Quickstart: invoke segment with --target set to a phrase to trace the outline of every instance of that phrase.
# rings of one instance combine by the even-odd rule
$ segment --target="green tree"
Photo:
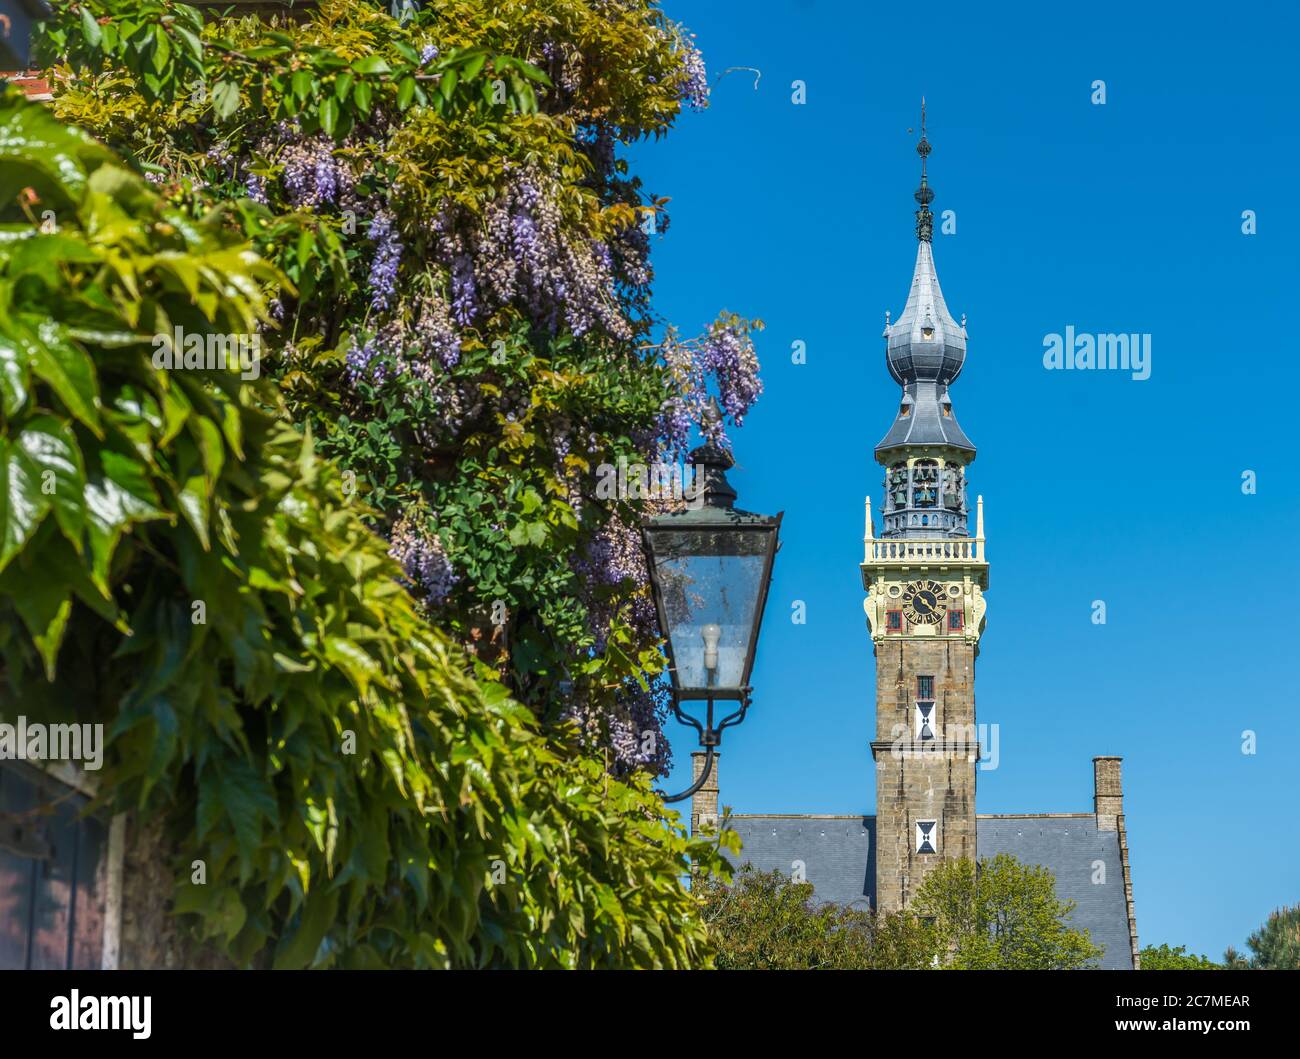
[[[1147,945],[1140,952],[1140,969],[1145,970],[1189,970],[1222,969],[1223,965],[1214,963],[1205,956],[1187,952],[1184,945],[1173,948],[1166,944],[1158,946]]]
[[[725,313],[697,340],[685,341],[651,310],[651,250],[669,224],[665,198],[648,193],[621,154],[627,145],[668,132],[684,104],[705,104],[703,63],[686,32],[647,0],[428,0],[408,18],[392,18],[387,0],[325,0],[291,16],[219,17],[171,0],[75,0],[44,30],[56,113],[122,151],[180,211],[199,217],[215,206],[289,282],[270,281],[275,326],[262,328],[266,370],[276,377],[292,419],[311,430],[321,452],[351,471],[375,529],[388,537],[429,620],[476,654],[550,730],[570,727],[620,775],[669,767],[662,657],[636,526],[658,501],[605,488],[611,468],[652,466],[680,455],[711,387],[736,426],[760,391],[749,322]]]
[[[746,864],[736,875],[732,886],[718,879],[699,879],[695,887],[703,902],[705,920],[718,951],[717,966],[721,969],[925,969],[932,965],[935,951],[933,933],[916,918],[905,914],[877,916],[868,911],[815,900],[812,883],[791,881],[779,871],[759,872]]]
[[[1070,927],[1068,921],[1074,903],[1057,899],[1053,874],[1044,867],[1025,865],[1006,853],[978,863],[965,859],[944,862],[927,875],[911,905],[912,912],[933,922],[946,966],[955,969],[1076,969],[1091,966],[1103,951],[1091,942],[1088,932]]]
[[[1248,938],[1246,944],[1250,952],[1249,958],[1231,947],[1224,954],[1224,965],[1230,969],[1278,969],[1295,970],[1300,969],[1300,905],[1278,908],[1268,918],[1265,923]]]
[[[173,858],[173,908],[199,937],[237,964],[285,967],[698,966],[710,963],[709,935],[682,876],[726,870],[712,842],[688,838],[639,774],[621,784],[573,747],[539,736],[531,711],[416,611],[384,542],[370,531],[342,473],[287,421],[276,387],[237,359],[203,359],[214,343],[255,336],[273,271],[220,212],[196,216],[166,201],[107,149],[9,88],[0,97],[0,714],[105,724],[108,744],[99,800],[110,809],[166,821]],[[193,861],[206,863],[206,884],[191,884]]]

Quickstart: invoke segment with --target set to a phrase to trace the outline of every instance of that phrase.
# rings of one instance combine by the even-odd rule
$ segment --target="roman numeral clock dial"
[[[946,595],[943,584],[932,580],[908,582],[902,598],[904,612],[910,623],[917,625],[938,625],[943,621],[947,608]]]

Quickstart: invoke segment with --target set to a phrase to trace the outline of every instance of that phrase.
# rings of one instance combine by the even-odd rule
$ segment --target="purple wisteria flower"
[[[353,383],[364,381],[376,384],[382,383],[387,376],[386,370],[380,360],[384,353],[378,336],[371,336],[360,344],[353,338],[346,356],[346,374]]]
[[[443,603],[460,579],[456,573],[438,535],[430,530],[418,511],[403,513],[391,531],[389,554],[400,563],[413,587],[417,588],[431,606]]]
[[[435,359],[447,370],[459,363],[461,348],[460,341],[452,322],[448,304],[436,291],[422,296],[419,305],[419,317],[415,327],[415,335],[424,354],[431,359]]]
[[[681,32],[679,36],[679,55],[685,75],[685,80],[681,92],[681,98],[694,110],[698,111],[708,108],[710,89],[707,79],[707,72],[702,54],[694,42],[694,36]]]
[[[667,453],[685,454],[691,423],[698,424],[702,435],[707,442],[730,448],[723,421],[728,417],[736,427],[742,426],[745,416],[763,390],[757,357],[750,337],[742,322],[732,316],[712,325],[704,336],[689,342],[681,342],[670,327],[661,346],[663,361],[676,391],[662,404],[658,420],[658,439]],[[707,413],[710,379],[715,383],[722,414],[718,417]]]
[[[372,219],[369,230],[369,236],[376,245],[375,255],[372,261],[369,277],[369,288],[371,292],[371,305],[378,312],[390,307],[396,295],[397,279],[402,250],[400,237],[395,228],[391,214],[381,210]]]
[[[465,252],[456,256],[451,263],[452,312],[456,321],[463,326],[471,324],[477,315],[477,290],[474,273],[474,263],[472,257]]]
[[[353,180],[349,170],[334,154],[334,142],[323,134],[307,138],[291,137],[279,157],[283,168],[283,182],[291,203],[296,207],[313,209],[337,204],[352,192]]]
[[[261,205],[267,205],[267,200],[264,181],[259,175],[250,173],[245,180],[245,187],[247,198]]]

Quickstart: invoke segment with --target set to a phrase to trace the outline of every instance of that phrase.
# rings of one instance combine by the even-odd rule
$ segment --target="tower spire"
[[[928,182],[927,161],[931,150],[926,127],[926,106],[923,98],[918,153],[921,160],[921,184],[915,192],[918,246],[911,287],[904,310],[885,330],[887,367],[903,390],[894,424],[875,449],[876,460],[887,468],[881,538],[967,538],[968,532],[965,468],[975,457],[975,447],[960,427],[953,409],[950,387],[961,372],[966,354],[967,330],[953,318],[946,305],[935,269],[932,240],[933,218],[929,206],[935,196]]]
[[[921,159],[921,182],[914,196],[920,207],[916,212],[916,232],[918,240],[927,243],[932,241],[933,217],[928,205],[934,199],[934,194],[928,183],[926,168],[926,161],[932,149],[926,135],[926,112],[925,100],[923,95],[921,109],[921,136],[916,149]]]

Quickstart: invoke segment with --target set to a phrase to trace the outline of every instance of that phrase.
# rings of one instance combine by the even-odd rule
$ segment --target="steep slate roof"
[[[797,861],[803,861],[806,880],[813,884],[816,899],[868,910],[874,897],[875,875],[875,817],[869,816],[732,816],[729,825],[742,837],[743,847],[738,863],[751,862],[758,871],[778,870],[789,876]]]
[[[1018,815],[977,815],[977,846],[980,859],[1005,852],[1028,864],[1042,865],[1054,873],[1058,898],[1077,902],[1070,922],[1089,931],[1092,941],[1105,949],[1098,966],[1104,969],[1132,969],[1132,955],[1118,831],[1098,831],[1094,814]],[[738,863],[752,863],[756,870],[792,873],[796,861],[803,862],[805,875],[819,900],[865,908],[874,902],[875,868],[875,819],[871,816],[796,816],[732,815],[730,825],[744,841]],[[1092,883],[1097,860],[1104,866],[1105,883]]]

